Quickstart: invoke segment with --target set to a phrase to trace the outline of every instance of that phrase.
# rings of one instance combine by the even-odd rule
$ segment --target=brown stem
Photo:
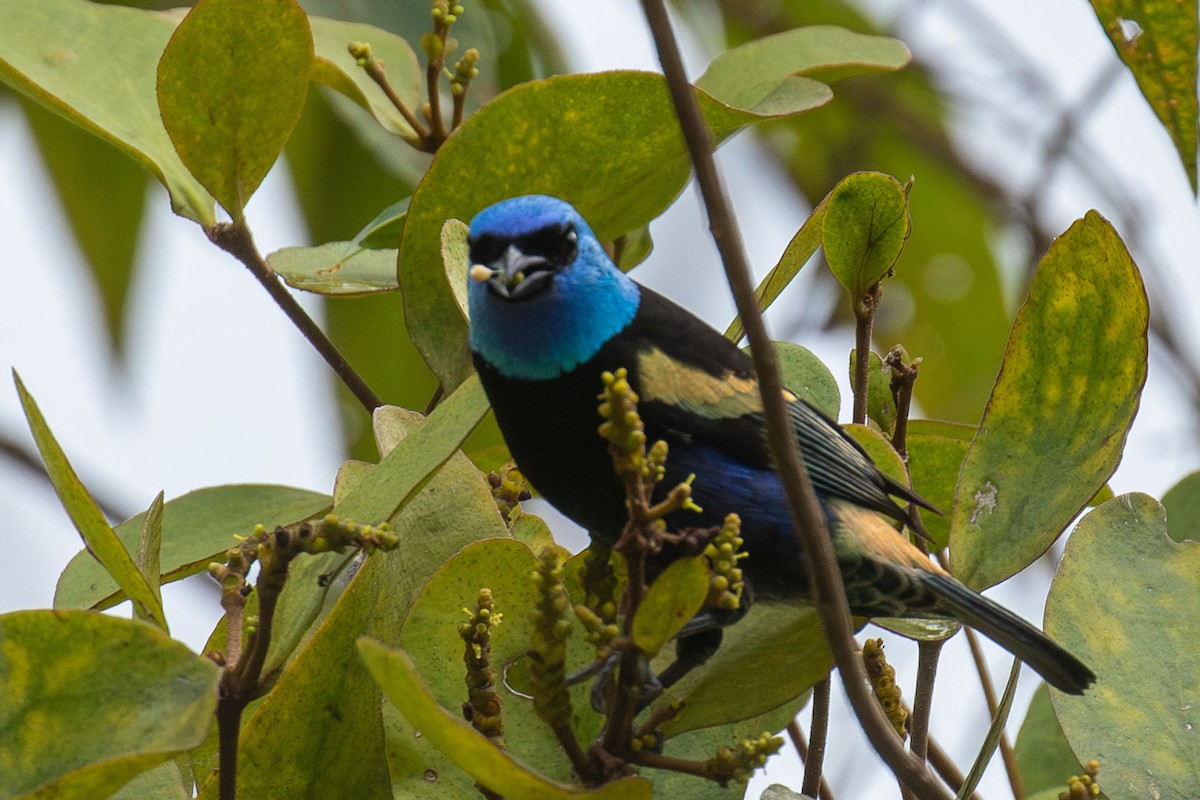
[[[907,446],[907,428],[915,382],[919,369],[919,363],[905,364],[903,348],[898,345],[890,350],[883,363],[891,369],[891,377],[890,386],[896,406],[896,420],[892,440],[893,447],[907,464],[908,459]]]
[[[625,634],[630,637],[629,645],[622,652],[617,679],[602,739],[604,749],[609,753],[620,758],[626,758],[630,751],[629,745],[637,702],[634,690],[634,682],[638,672],[641,655],[631,638],[632,622],[643,595],[645,582],[645,559],[647,552],[647,544],[643,527],[636,518],[644,516],[645,508],[644,494],[639,484],[626,486],[632,508],[631,519],[613,550],[624,555],[627,568],[627,581],[622,606]]]
[[[448,134],[442,114],[440,90],[440,79],[444,65],[444,54],[428,61],[426,69],[426,77],[428,100],[428,118],[431,130],[429,141],[435,145],[432,152],[447,138]],[[446,30],[439,27],[438,33],[442,40],[442,51],[444,52],[447,37]]]
[[[965,778],[963,774],[953,762],[949,756],[931,736],[928,742],[928,755],[929,763],[937,773],[955,793],[961,791]],[[978,794],[973,792],[967,800],[982,800]]]
[[[667,770],[692,775],[711,780],[715,780],[705,762],[672,757],[650,751],[640,751],[630,754],[629,762],[641,766]]]
[[[814,601],[851,702],[869,740],[892,770],[925,798],[945,798],[945,792],[926,768],[906,753],[866,685],[864,674],[852,641],[850,615],[841,578],[823,515],[799,455],[783,396],[783,388],[776,358],[754,299],[754,288],[741,240],[713,161],[711,136],[686,76],[663,0],[641,0],[651,30],[708,213],[710,229],[722,259],[738,311],[744,323],[759,381],[771,452],[786,493],[794,530],[800,539]]]
[[[413,146],[428,152],[434,152],[427,147],[430,137],[430,133],[394,89],[387,77],[383,63],[370,54],[369,49],[361,50],[356,50],[355,45],[351,45],[351,53],[359,60],[362,67],[367,74],[376,84],[413,130],[417,137],[417,142],[410,142]]]
[[[882,290],[880,283],[875,283],[870,287],[862,298],[855,301],[854,310],[856,321],[855,373],[853,391],[854,398],[852,420],[855,424],[865,424],[867,419],[869,388],[869,375],[872,331],[878,300]]]
[[[797,753],[802,763],[807,764],[809,751],[805,737],[797,721],[794,719],[789,722],[787,730]],[[820,800],[835,800],[833,793],[824,776],[821,776],[816,796]]]
[[[909,718],[911,722],[909,746],[911,754],[923,761],[927,758],[929,731],[933,692],[940,654],[945,640],[928,641],[923,640],[918,643],[919,657],[913,708]]]
[[[248,227],[239,223],[218,223],[206,229],[206,233],[212,242],[242,262],[265,289],[282,311],[323,358],[369,413],[382,405],[382,401],[356,372],[270,269],[256,247]]]
[[[813,686],[811,702],[812,716],[810,727],[810,742],[808,748],[808,756],[805,760],[805,769],[802,786],[802,793],[811,797],[815,796],[823,780],[822,772],[829,722],[831,683],[829,675]]]
[[[236,800],[237,792],[237,765],[241,715],[245,705],[236,694],[227,694],[227,681],[223,679],[216,714],[218,733],[218,787],[220,800]]]

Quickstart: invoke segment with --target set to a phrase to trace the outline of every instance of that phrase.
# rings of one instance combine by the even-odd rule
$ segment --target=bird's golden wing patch
[[[829,499],[827,503],[840,522],[838,534],[834,539],[842,542],[841,546],[875,554],[889,561],[939,574],[945,574],[944,570],[896,529],[877,512],[840,499]]]
[[[643,399],[661,402],[706,418],[734,418],[753,413],[763,413],[757,378],[750,376],[740,376],[728,371],[720,376],[715,376],[699,368],[678,361],[656,347],[639,353],[638,367],[640,390]],[[797,398],[785,389],[784,398],[790,402]]]

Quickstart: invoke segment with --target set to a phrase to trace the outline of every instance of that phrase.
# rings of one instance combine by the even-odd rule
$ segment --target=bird
[[[624,487],[614,472],[606,443],[598,434],[597,398],[603,373],[625,368],[649,440],[667,442],[666,475],[658,491],[692,477],[692,499],[703,511],[678,511],[666,520],[669,525],[716,526],[731,512],[740,515],[746,560],[740,565],[755,597],[809,597],[803,556],[769,452],[759,388],[750,356],[693,314],[620,271],[580,213],[566,201],[542,194],[506,198],[477,212],[469,224],[468,316],[471,357],[513,460],[532,486],[554,507],[602,541],[615,542],[627,522]],[[870,618],[908,617],[953,619],[970,626],[1023,660],[1056,689],[1079,695],[1097,678],[1088,667],[1030,623],[952,577],[894,526],[893,521],[913,527],[913,518],[898,501],[933,508],[909,487],[883,474],[841,427],[795,394],[784,391],[792,427],[828,527],[852,614]],[[720,634],[701,636],[711,625],[687,627],[677,646],[679,661],[702,662],[720,643]],[[686,653],[689,632],[697,644]]]

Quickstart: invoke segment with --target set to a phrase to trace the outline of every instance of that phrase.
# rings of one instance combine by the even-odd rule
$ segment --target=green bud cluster
[[[1101,795],[1102,791],[1097,780],[1100,764],[1098,760],[1092,759],[1084,766],[1085,772],[1082,776],[1071,776],[1067,782],[1067,791],[1059,793],[1059,800],[1093,800]]]
[[[908,713],[901,700],[901,690],[895,680],[895,670],[886,660],[883,649],[883,639],[867,639],[863,644],[862,659],[875,694],[889,720],[902,740],[907,739],[907,729]]]
[[[573,609],[563,579],[563,549],[556,547],[547,547],[541,552],[537,569],[529,576],[539,595],[533,614],[534,631],[531,652],[530,680],[532,684],[534,709],[540,718],[552,727],[556,728],[569,725],[571,714],[570,700],[565,678],[566,644],[571,628],[569,615]]]
[[[476,48],[468,48],[464,53],[462,58],[454,65],[454,69],[450,77],[450,85],[452,93],[456,96],[464,95],[474,77],[478,77],[479,73],[477,66],[480,55]]]
[[[360,524],[349,518],[343,519],[334,514],[329,514],[322,519],[317,536],[313,537],[303,548],[306,552],[313,553],[329,551],[339,551],[348,546],[358,547],[369,553],[379,550],[391,550],[398,546],[399,538],[386,521],[376,525]]]
[[[614,455],[614,463],[621,477],[640,479],[650,476],[646,455],[646,438],[643,424],[637,409],[638,396],[627,381],[627,369],[621,368],[615,373],[605,372],[602,376],[604,390],[599,397],[599,414],[606,421],[599,426],[600,435],[607,440]]]
[[[489,588],[481,588],[478,593],[475,612],[465,609],[470,621],[459,625],[458,632],[465,644],[463,660],[466,667],[466,683],[469,699],[462,706],[464,717],[479,731],[490,738],[497,739],[503,735],[502,701],[495,688],[495,676],[490,657],[490,637],[492,627],[501,623],[502,615],[495,611],[492,593]]]
[[[489,487],[504,520],[510,526],[521,514],[519,503],[532,497],[529,483],[515,466],[507,465],[498,472],[491,472],[488,476]]]
[[[725,610],[735,610],[739,608],[744,586],[743,572],[736,564],[750,554],[740,550],[744,542],[740,535],[740,516],[730,513],[725,519],[721,530],[705,548],[703,552],[711,564],[710,590],[705,605]]]
[[[767,759],[779,751],[784,743],[782,737],[774,736],[765,731],[758,738],[741,740],[734,748],[721,747],[714,756],[704,763],[712,778],[723,785],[729,781],[746,782],[754,771],[765,764]]]

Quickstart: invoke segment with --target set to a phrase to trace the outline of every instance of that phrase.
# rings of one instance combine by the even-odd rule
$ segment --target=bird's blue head
[[[470,262],[468,296],[471,348],[507,377],[534,380],[554,379],[590,359],[610,339],[626,327],[638,310],[640,295],[637,285],[615,266],[584,219],[570,204],[550,196],[532,195],[507,199],[482,210],[472,220],[469,231]]]

